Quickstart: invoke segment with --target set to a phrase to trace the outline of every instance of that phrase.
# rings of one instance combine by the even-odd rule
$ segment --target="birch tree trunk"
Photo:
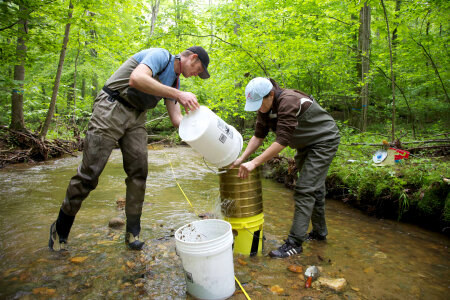
[[[160,0],[155,0],[153,3],[153,0],[152,0],[151,5],[152,12],[151,13],[151,25],[149,39],[149,46],[150,44],[150,39],[153,35],[155,27],[155,22],[156,24],[157,17],[159,10]]]
[[[24,82],[25,76],[25,63],[27,51],[26,40],[26,36],[28,32],[28,21],[27,19],[28,15],[28,11],[27,7],[21,4],[19,8],[20,14],[20,18],[18,22],[18,34],[16,51],[16,55],[18,64],[14,65],[14,80],[19,82],[18,87],[13,88],[12,92],[11,101],[11,119],[10,128],[16,130],[22,131],[25,130],[24,116],[23,111]]]
[[[386,10],[385,5],[383,0],[381,0],[381,2],[383,9],[384,14],[387,27],[387,34],[389,46],[390,60],[391,81],[392,83],[392,127],[391,138],[393,143],[395,139],[395,116],[396,112],[395,95],[395,80],[393,66],[393,61],[392,50],[391,39],[390,34],[389,23]]]
[[[55,109],[56,103],[60,82],[61,75],[63,67],[69,36],[71,23],[70,22],[72,18],[73,8],[71,0],[69,3],[68,22],[65,27],[65,31],[62,48],[60,54],[59,62],[55,79],[51,100],[49,109],[43,126],[39,136],[42,140],[45,139],[47,133],[51,123]]]
[[[360,11],[360,20],[359,35],[358,46],[361,59],[361,78],[360,78],[364,85],[362,87],[360,93],[362,109],[361,128],[362,131],[365,132],[367,128],[368,118],[369,94],[369,81],[367,77],[369,73],[370,69],[370,46],[371,42],[370,38],[371,10],[366,1]]]

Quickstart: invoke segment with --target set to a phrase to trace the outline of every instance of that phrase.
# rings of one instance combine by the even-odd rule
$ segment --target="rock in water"
[[[294,265],[290,265],[288,268],[289,271],[296,273],[303,273],[303,268],[302,266]]]
[[[216,219],[218,218],[217,215],[216,215],[212,212],[204,212],[197,215],[202,219]]]
[[[118,198],[116,202],[118,210],[119,209],[124,209],[126,203],[126,199],[122,197],[121,197],[119,198]]]
[[[347,283],[345,278],[337,278],[335,279],[323,277],[319,277],[317,281],[317,284],[321,285],[320,286],[328,288],[337,292],[340,292],[344,290],[347,284]]]
[[[125,225],[125,221],[123,219],[119,218],[112,218],[109,222],[109,227],[114,228],[118,228],[124,225]]]

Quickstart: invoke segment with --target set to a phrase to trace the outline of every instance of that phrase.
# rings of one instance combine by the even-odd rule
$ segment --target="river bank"
[[[440,173],[444,174],[448,162],[433,165],[431,157],[426,165],[416,161],[407,161],[391,166],[381,167],[373,167],[371,161],[346,161],[346,155],[341,150],[331,165],[326,182],[327,190],[327,198],[333,198],[358,209],[371,216],[383,219],[390,219],[418,225],[424,228],[450,235],[450,186],[443,176],[434,175]],[[298,172],[293,159],[280,156],[269,160],[263,167],[265,177],[270,178],[284,184],[288,188],[293,189],[298,178]],[[441,170],[436,166],[440,166]]]

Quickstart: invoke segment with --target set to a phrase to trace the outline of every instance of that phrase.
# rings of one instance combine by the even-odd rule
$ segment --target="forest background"
[[[200,103],[207,106],[242,133],[246,142],[251,137],[256,114],[244,111],[244,89],[249,80],[258,76],[273,77],[282,87],[298,89],[312,95],[337,121],[343,136],[341,149],[330,170],[329,177],[333,196],[380,215],[422,223],[446,232],[450,225],[450,202],[448,194],[449,112],[450,103],[448,94],[449,74],[449,1],[397,0],[364,1],[346,0],[234,0],[111,1],[101,0],[15,0],[0,2],[0,123],[2,131],[2,149],[11,149],[23,142],[17,134],[27,132],[33,140],[80,140],[86,130],[95,96],[108,78],[126,59],[141,50],[151,47],[162,47],[176,54],[193,45],[202,45],[210,55],[210,80],[194,78],[182,79],[181,89],[195,93]],[[411,151],[411,159],[391,167],[375,168],[369,162],[375,149],[393,146]],[[155,134],[177,140],[176,130],[170,127],[163,104],[158,104],[157,108],[148,112],[147,128],[150,136]],[[286,158],[279,171],[287,183],[293,175],[292,162],[294,151],[287,149],[281,155]],[[41,155],[46,146],[38,143]]]

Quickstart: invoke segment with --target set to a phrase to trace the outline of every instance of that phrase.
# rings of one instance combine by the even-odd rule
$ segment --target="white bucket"
[[[182,120],[179,127],[179,134],[182,140],[188,144],[198,152],[203,155],[205,159],[219,168],[227,166],[234,162],[238,158],[243,146],[242,136],[233,126],[229,125],[220,118],[206,106],[201,106],[200,108],[187,114]]]
[[[176,246],[177,253],[181,258],[186,278],[187,292],[191,295],[199,299],[225,299],[231,296],[235,290],[233,256],[232,249],[233,237],[231,224],[225,221],[216,219],[209,219],[192,222],[180,228],[175,232]]]

